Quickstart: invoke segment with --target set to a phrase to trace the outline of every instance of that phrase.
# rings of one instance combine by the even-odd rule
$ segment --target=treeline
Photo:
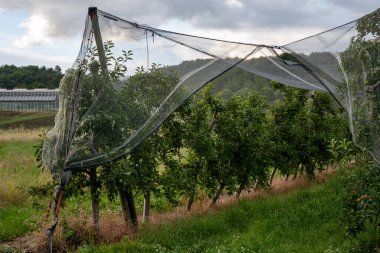
[[[54,89],[59,87],[59,83],[63,75],[61,69],[58,65],[53,68],[47,68],[44,66],[40,67],[31,65],[18,67],[13,65],[4,65],[0,67],[0,88],[6,89],[23,88],[29,89],[42,88]]]

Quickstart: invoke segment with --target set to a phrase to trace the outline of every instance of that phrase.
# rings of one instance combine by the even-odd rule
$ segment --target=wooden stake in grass
[[[98,18],[97,13],[97,7],[89,7],[88,11],[88,15],[90,16],[92,27],[92,32],[93,32],[97,48],[99,59],[101,69],[104,77],[108,78],[107,60],[105,54],[104,48],[103,47],[103,43],[99,26]],[[90,187],[92,204],[93,216],[93,226],[94,224],[96,234],[100,233],[99,232],[99,205],[100,199],[98,190],[100,187],[99,180],[97,179],[96,168],[91,168],[88,173],[90,177]]]

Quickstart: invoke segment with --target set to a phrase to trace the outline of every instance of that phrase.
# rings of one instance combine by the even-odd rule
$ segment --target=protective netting
[[[380,21],[380,8],[374,12],[352,22],[319,34],[282,46],[264,45],[226,41],[200,37],[167,31],[131,22],[101,11],[92,11],[87,18],[82,45],[78,57],[72,67],[66,73],[60,84],[60,108],[55,121],[55,126],[47,135],[43,149],[43,161],[54,175],[61,175],[64,169],[77,169],[95,167],[117,159],[130,151],[142,142],[163,123],[166,118],[192,95],[206,84],[232,68],[237,67],[259,76],[298,88],[325,91],[329,92],[348,113],[353,139],[358,145],[365,147],[372,153],[377,165],[380,165],[379,113],[380,109],[380,43],[379,39]]]

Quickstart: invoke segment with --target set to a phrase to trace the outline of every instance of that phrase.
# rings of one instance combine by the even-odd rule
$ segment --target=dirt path
[[[322,183],[335,170],[329,169],[318,173],[317,172],[315,180],[309,181],[303,176],[294,179],[285,180],[282,178],[275,178],[270,189],[266,190],[252,191],[246,191],[242,192],[238,200],[234,195],[230,196],[226,195],[221,196],[216,205],[210,206],[210,201],[206,196],[202,197],[193,204],[192,210],[188,212],[185,204],[169,212],[161,213],[152,212],[150,219],[149,226],[154,226],[159,224],[171,222],[179,219],[183,219],[215,212],[235,204],[242,199],[248,199],[253,200],[259,198],[265,198],[270,196],[284,194],[296,189],[306,188],[312,185]],[[102,242],[115,242],[120,240],[128,234],[133,237],[134,233],[128,228],[124,224],[122,215],[116,215],[112,213],[101,215],[99,240]],[[7,249],[13,249],[17,252],[44,252],[46,249],[46,237],[43,231],[39,232],[34,232],[5,243],[0,243],[0,252],[15,252],[13,251],[4,251]],[[91,218],[84,215],[79,215],[75,217],[67,217],[68,226],[71,227],[80,234],[87,234],[91,233]],[[64,242],[62,228],[58,227],[53,244],[58,246],[58,251],[62,250],[67,247]],[[139,216],[139,224],[141,224],[142,216]]]

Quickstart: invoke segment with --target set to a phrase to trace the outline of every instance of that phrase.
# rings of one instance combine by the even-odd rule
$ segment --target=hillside
[[[211,82],[214,84],[214,92],[221,94],[223,98],[228,99],[234,95],[238,95],[245,96],[248,91],[255,91],[264,96],[268,98],[269,102],[273,102],[275,100],[281,98],[280,94],[272,89],[270,80],[257,75],[251,73],[240,68],[235,67],[218,77]],[[199,59],[192,61],[184,61],[178,65],[172,66],[167,67],[168,69],[176,71],[182,76],[190,72],[195,69],[200,67],[207,63],[210,60]]]
[[[281,83],[285,83],[299,87],[307,88],[304,83],[286,73],[281,68],[289,70],[305,80],[315,84],[319,84],[304,68],[297,65],[297,59],[289,54],[285,53],[280,56],[290,65],[285,64],[279,57],[261,57],[248,60],[226,72],[212,81],[215,93],[220,93],[223,97],[227,99],[235,95],[245,96],[250,91],[255,91],[267,98],[269,103],[281,98],[280,92],[274,91],[271,87],[271,77]],[[329,75],[324,75],[330,82],[335,84],[338,79],[343,77],[339,69],[338,61],[329,53],[312,53],[308,55],[297,55],[309,64],[316,71],[320,71]],[[198,60],[185,61],[175,66],[167,66],[166,68],[176,71],[182,76],[210,62],[210,59],[196,59]],[[250,71],[260,74],[261,76],[251,73]],[[231,58],[232,63],[237,61]],[[206,73],[212,77],[212,73]],[[212,71],[213,67],[208,70]]]

